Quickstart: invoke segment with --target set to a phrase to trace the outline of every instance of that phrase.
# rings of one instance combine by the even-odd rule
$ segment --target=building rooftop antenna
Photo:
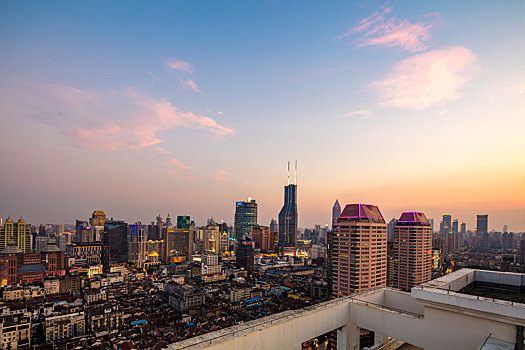
[[[296,186],[297,184],[297,160],[295,160],[295,177],[294,182]]]
[[[288,172],[287,181],[287,185],[290,185],[290,163],[288,160]]]

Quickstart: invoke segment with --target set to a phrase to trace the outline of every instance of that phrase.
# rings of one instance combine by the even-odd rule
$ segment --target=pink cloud
[[[216,181],[226,181],[227,179],[228,172],[224,170],[217,170],[215,173],[214,177]]]
[[[165,149],[166,148],[160,147],[154,147],[153,149],[155,154],[157,155],[158,154],[169,154],[170,152]]]
[[[185,80],[179,79],[182,88],[185,89],[190,89],[202,95],[202,93],[198,85],[192,80],[191,79]]]
[[[217,114],[219,115],[223,115],[223,112],[222,111],[218,111]]]
[[[419,110],[426,109],[459,98],[460,94],[459,90],[472,78],[475,71],[475,58],[472,51],[462,46],[455,46],[440,50],[435,50],[415,55],[398,63],[384,80],[374,82],[370,85],[379,90],[382,100],[382,105],[392,107]]]
[[[434,27],[439,16],[437,13],[433,15],[433,21],[427,22],[410,23],[407,19],[399,20],[395,17],[387,18],[384,16],[391,12],[391,8],[383,8],[381,12],[375,12],[370,16],[360,21],[358,25],[351,29],[347,32],[337,37],[339,39],[357,34],[363,34],[359,41],[359,46],[371,46],[376,45],[390,47],[402,47],[405,51],[415,52],[422,51],[428,48],[425,42],[431,39],[430,28]]]
[[[176,70],[192,74],[193,72],[194,74],[194,66],[191,64],[183,60],[177,59],[169,59],[165,62],[167,67],[171,70]]]
[[[188,169],[189,167],[183,163],[181,162],[177,159],[174,158],[169,161],[172,165],[174,165],[179,169]]]
[[[343,118],[354,118],[357,120],[368,119],[372,114],[372,113],[366,110],[358,110],[356,111],[347,113],[340,117]]]
[[[225,136],[235,134],[235,129],[221,125],[211,118],[197,115],[190,111],[186,112],[174,106],[167,100],[163,98],[152,98],[132,89],[118,90],[107,92],[90,91],[62,85],[44,84],[34,84],[14,96],[21,101],[17,103],[25,108],[24,114],[54,127],[61,133],[69,138],[72,144],[78,147],[93,150],[140,149],[157,145],[163,141],[158,135],[161,131],[175,129],[195,129],[202,130],[213,136]],[[158,147],[154,150],[160,153],[164,153],[164,148]]]

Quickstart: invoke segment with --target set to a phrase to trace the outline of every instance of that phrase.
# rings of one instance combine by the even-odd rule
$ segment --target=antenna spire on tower
[[[290,185],[290,163],[288,160],[288,170],[287,181],[287,185]]]
[[[295,160],[295,174],[294,172],[295,176],[295,177],[294,181],[296,186],[297,184],[297,160]]]

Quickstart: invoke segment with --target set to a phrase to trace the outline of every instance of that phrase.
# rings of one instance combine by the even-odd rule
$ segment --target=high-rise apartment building
[[[341,214],[341,208],[340,204],[336,198],[336,200],[332,209],[332,226],[331,228],[333,231],[334,227],[334,226],[337,220]]]
[[[278,241],[280,247],[295,247],[296,245],[298,217],[297,206],[297,161],[295,164],[295,184],[290,184],[290,167],[288,162],[288,182],[284,189],[284,204],[278,216],[279,226],[279,236]]]
[[[236,207],[234,221],[234,226],[235,238],[239,241],[247,239],[251,239],[252,231],[253,227],[257,225],[257,203],[249,197],[247,201],[236,202]]]
[[[428,281],[431,279],[432,250],[432,237],[431,226],[424,214],[419,212],[404,212],[399,219],[395,227],[394,232],[393,252],[394,262],[392,286],[407,291],[413,287]]]
[[[11,240],[15,242],[16,246],[24,253],[31,253],[31,229],[30,225],[25,223],[25,222],[21,217],[16,223],[10,218],[8,218],[3,226],[0,227],[0,251],[4,250],[7,246],[7,245]]]
[[[329,278],[331,282],[332,296],[339,297],[380,286],[385,286],[387,278],[387,226],[378,206],[366,204],[348,204],[344,209],[336,223],[329,242],[329,258],[331,265]]]

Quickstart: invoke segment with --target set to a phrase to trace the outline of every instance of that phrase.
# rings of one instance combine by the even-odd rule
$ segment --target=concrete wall
[[[342,298],[337,300],[294,311],[289,311],[218,331],[210,333],[181,342],[169,345],[167,349],[200,349],[198,348],[229,350],[245,350],[272,349],[295,350],[301,349],[301,343],[328,332],[345,326],[348,322],[349,303]],[[201,341],[205,343],[195,346],[192,345]],[[242,330],[248,327],[250,329]]]
[[[359,349],[359,327],[421,347],[426,350],[443,349],[452,350],[477,349],[490,334],[494,338],[514,343],[516,335],[516,324],[525,324],[525,305],[517,304],[491,302],[439,289],[413,289],[411,294],[386,288],[364,292],[354,296],[336,299],[324,303],[293,311],[288,311],[169,345],[167,349],[177,349],[266,350],[280,349],[289,350],[300,350],[302,342],[336,329],[338,336],[338,349]]]

